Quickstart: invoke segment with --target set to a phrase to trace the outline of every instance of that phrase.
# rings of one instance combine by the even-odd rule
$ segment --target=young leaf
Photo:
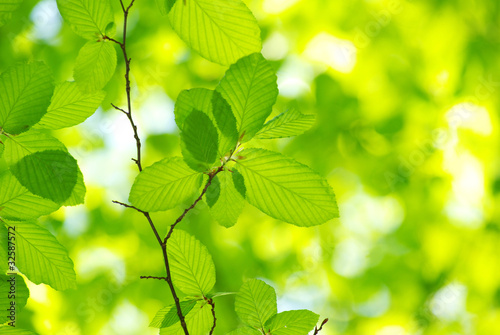
[[[86,192],[86,187],[85,187],[83,175],[80,169],[78,168],[77,174],[77,178],[76,183],[70,196],[64,203],[63,201],[63,206],[76,206],[84,203]]]
[[[15,227],[16,245],[17,250],[16,255],[16,266],[28,279],[36,284],[44,283],[49,285],[56,290],[63,290],[76,288],[76,275],[73,268],[73,263],[69,257],[66,250],[56,239],[50,232],[33,222],[4,222],[8,226]]]
[[[206,296],[215,284],[215,266],[211,256],[205,246],[201,244],[198,240],[184,231],[180,230],[175,230],[167,244],[167,249],[170,262],[173,283],[180,290],[187,295],[198,296]]]
[[[47,112],[34,128],[51,129],[59,129],[76,125],[81,123],[94,113],[102,102],[106,94],[102,91],[96,91],[88,94],[82,93],[75,82],[65,82],[56,86],[56,88]]]
[[[40,216],[49,214],[57,210],[60,206],[49,200],[35,195],[31,193],[19,183],[17,179],[7,170],[0,174],[0,217],[12,220],[26,220],[38,218]]]
[[[45,114],[50,103],[50,99],[54,90],[51,73],[48,67],[40,61],[28,64],[24,64],[12,67],[0,75],[0,128],[6,132],[12,134],[18,134],[27,130],[41,119],[41,117]]]
[[[301,335],[308,334],[315,326],[320,316],[308,310],[295,310],[291,311],[281,312],[270,319],[266,324],[266,328],[270,334],[277,335]]]
[[[19,275],[14,274],[6,276],[2,273],[0,276],[0,308],[2,312],[0,315],[0,323],[11,321],[8,317],[9,312],[11,307],[11,302],[15,302],[15,309],[16,313],[24,307],[29,297],[29,291],[27,287],[23,278]],[[0,334],[4,334],[0,329]],[[11,295],[13,299],[10,298]]]
[[[265,213],[277,219],[300,226],[308,227],[318,225],[338,216],[338,209],[334,193],[327,181],[315,173],[308,167],[278,153],[262,149],[247,149],[240,153],[245,158],[237,161],[238,170],[244,177],[246,189],[246,199],[253,205]]]
[[[53,201],[57,203],[62,203],[70,197],[77,182],[78,171],[78,166],[76,160],[67,152],[55,150],[48,150],[36,152],[25,157],[15,164],[11,166],[11,171],[21,184],[34,194]]]
[[[208,116],[204,113],[194,109],[185,120],[181,134],[181,140],[183,156],[187,164],[193,169],[201,172],[206,171],[210,168],[217,158],[218,138],[217,130]]]
[[[245,140],[251,139],[262,127],[265,121],[272,111],[272,107],[276,101],[278,95],[277,78],[272,67],[264,58],[261,54],[256,53],[248,56],[241,59],[230,67],[216,89],[230,105],[237,121],[239,134],[245,133]]]
[[[172,27],[187,44],[205,58],[219,64],[225,65],[232,64],[241,57],[261,50],[260,29],[255,18],[242,0],[190,0],[188,1],[177,1],[168,15]]]
[[[4,25],[11,17],[12,16],[12,12],[14,12],[22,2],[22,0],[3,0],[0,4],[0,27]]]
[[[237,129],[236,120],[233,114],[230,106],[227,102],[221,95],[219,92],[215,91],[212,98],[212,110],[215,121],[216,119],[216,124],[219,131],[219,141],[218,156],[222,157],[236,146],[239,137]]]
[[[38,335],[30,331],[18,328],[19,327],[14,327],[7,325],[0,325],[0,333],[4,335]]]
[[[313,126],[315,122],[315,115],[305,115],[301,113],[295,108],[291,108],[291,109],[277,116],[265,124],[263,128],[254,136],[259,139],[271,139],[295,136],[302,134]]]
[[[175,157],[162,160],[145,169],[137,176],[130,192],[129,201],[135,206],[146,211],[161,211],[170,209],[182,203],[198,191],[202,181],[203,174],[192,170],[180,157]]]
[[[207,334],[210,330],[214,322],[212,313],[211,306],[204,301],[198,301],[194,307],[185,317],[185,321],[190,335],[203,335]],[[179,335],[184,334],[183,330],[179,322],[169,327],[160,329],[160,335]]]
[[[57,0],[57,4],[62,17],[68,22],[74,32],[85,39],[92,40],[96,40],[101,36],[107,33],[106,29],[114,20],[114,16],[112,10],[111,5],[109,0]]]
[[[169,327],[180,321],[177,311],[176,304],[171,305],[166,307],[159,310],[150,324],[149,327],[160,328],[164,328]],[[180,301],[181,310],[183,316],[187,316],[188,314],[194,307],[197,303],[197,300],[186,300],[184,301]]]
[[[89,41],[80,50],[76,60],[74,72],[74,78],[80,90],[85,93],[89,93],[101,90],[108,82],[114,74],[117,63],[116,51],[112,42],[106,41],[94,42],[96,41]]]
[[[163,15],[167,15],[169,13],[176,1],[177,0],[156,0],[156,2],[161,14]]]
[[[235,310],[242,322],[249,326],[259,329],[264,329],[264,326],[267,320],[277,313],[276,293],[274,289],[263,281],[256,279],[252,279],[245,282],[242,286],[235,300]]]
[[[243,180],[240,174],[235,169],[233,173],[226,171],[221,172],[213,179],[212,184],[207,190],[206,197],[207,204],[209,205],[212,216],[219,224],[228,228],[236,224],[238,218],[242,211],[245,204],[245,200],[234,184],[238,183],[239,189],[244,188]]]
[[[203,112],[213,120],[212,103],[213,91],[208,89],[200,88],[193,88],[195,89],[186,90],[182,91],[179,95],[176,102],[174,111],[176,123],[179,129],[183,129],[183,125],[185,120],[188,116],[193,110],[198,110]]]

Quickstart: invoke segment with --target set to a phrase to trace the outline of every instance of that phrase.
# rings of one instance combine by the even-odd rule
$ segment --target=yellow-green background
[[[248,4],[261,25],[265,55],[277,70],[281,95],[273,113],[283,112],[293,99],[303,112],[318,115],[315,128],[298,138],[256,143],[292,156],[328,178],[336,193],[342,217],[315,228],[300,228],[273,220],[248,205],[235,228],[222,228],[213,221],[205,204],[200,206],[179,226],[197,236],[211,251],[217,268],[216,291],[237,291],[244,278],[261,277],[277,289],[279,310],[308,308],[330,319],[322,334],[379,335],[427,334],[500,334],[500,173],[498,123],[500,80],[500,2],[491,0],[364,0],[248,0]],[[139,280],[139,275],[163,275],[161,252],[143,216],[111,204],[111,199],[125,201],[137,170],[130,158],[136,154],[131,131],[124,116],[110,108],[110,102],[124,104],[122,58],[101,109],[82,125],[55,133],[78,160],[87,181],[86,205],[62,210],[40,220],[68,248],[77,272],[78,291],[57,292],[46,286],[30,284],[31,297],[27,306],[19,315],[19,325],[43,334],[155,334],[147,325],[158,309],[172,302],[165,282]],[[181,90],[197,87],[214,88],[226,69],[205,60],[187,48],[160,15],[153,0],[137,0],[131,14],[128,46],[132,62],[133,96],[135,112],[145,146],[145,166],[166,156],[179,155],[178,132],[173,121],[173,103]],[[54,0],[26,0],[6,25],[0,29],[0,71],[23,60],[44,60],[52,69],[57,82],[71,79],[76,56],[85,41],[74,34],[58,15]],[[238,325],[233,295],[217,298],[217,334],[224,334]],[[182,207],[152,216],[163,233],[181,212]],[[117,23],[121,25],[119,2],[113,0]]]

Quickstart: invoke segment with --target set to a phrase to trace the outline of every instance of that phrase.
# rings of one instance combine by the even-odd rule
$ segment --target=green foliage
[[[11,17],[12,16],[12,12],[14,12],[22,2],[24,0],[3,0],[0,4],[0,27],[6,23]]]
[[[93,114],[100,105],[106,95],[104,91],[94,91],[90,93],[82,93],[75,82],[65,82],[56,86],[51,102],[46,113],[34,128],[53,129],[59,129],[74,126],[80,124]]]
[[[183,129],[183,125],[186,119],[190,113],[194,110],[202,111],[203,112],[210,117],[211,121],[213,118],[212,103],[213,91],[208,89],[200,88],[193,88],[195,89],[185,90],[180,93],[177,99],[174,110],[176,123],[179,129]]]
[[[167,15],[169,13],[176,1],[177,0],[156,0],[156,2],[161,14],[163,15]]]
[[[81,49],[76,60],[74,72],[74,77],[79,89],[85,93],[91,93],[102,89],[108,82],[111,78],[115,70],[117,63],[116,51],[112,42],[106,41],[89,41]]]
[[[300,135],[311,128],[315,122],[315,115],[305,115],[295,108],[291,108],[291,109],[277,116],[273,119],[265,124],[263,128],[254,136],[259,139],[271,139],[282,138]]]
[[[246,189],[247,200],[253,205],[265,213],[277,219],[300,226],[308,227],[321,224],[333,218],[338,217],[338,209],[333,191],[326,181],[308,167],[278,153],[262,149],[246,149],[240,153],[245,158],[237,161],[238,169],[244,177]]]
[[[211,328],[213,323],[213,316],[211,310],[211,306],[204,301],[200,300],[196,304],[190,312],[185,316],[185,320],[189,333],[193,335],[200,335],[207,334]],[[160,335],[177,335],[184,334],[179,321],[173,325],[165,328],[160,328]]]
[[[277,78],[272,67],[264,58],[261,54],[255,53],[243,58],[242,58],[230,67],[216,89],[230,105],[237,121],[238,129],[240,135],[245,134],[244,139],[248,141],[261,129],[270,113],[278,95]]]
[[[268,329],[268,333],[276,335],[301,335],[309,333],[315,326],[318,321],[319,317],[318,315],[308,310],[296,310],[292,311],[288,311],[282,312],[273,316],[266,324],[266,329]]]
[[[6,227],[14,227],[17,248],[16,257],[16,265],[20,272],[24,274],[33,282],[37,284],[44,283],[49,285],[57,290],[76,289],[76,275],[73,269],[73,263],[69,257],[66,250],[49,231],[34,222],[27,221],[25,222],[5,222]]]
[[[168,15],[172,27],[187,44],[202,56],[216,63],[227,65],[232,64],[241,57],[261,50],[260,29],[255,18],[242,0],[190,0],[188,1],[177,1],[170,11]]]
[[[183,156],[186,163],[194,170],[202,172],[207,170],[215,161],[217,157],[218,139],[218,135],[217,130],[207,115],[201,111],[193,110],[187,117],[184,122],[181,134],[181,138],[183,150]]]
[[[160,211],[170,209],[182,203],[191,197],[200,187],[202,180],[202,174],[193,170],[179,157],[175,157],[162,160],[143,170],[136,178],[131,190],[129,199],[132,204],[143,210],[150,211]]]
[[[11,335],[9,334],[16,335],[36,335],[36,334],[30,331],[6,325],[0,325],[0,332],[3,334]]]
[[[219,144],[218,153],[219,157],[223,157],[231,151],[236,146],[239,137],[235,118],[232,112],[231,107],[227,102],[220,94],[218,91],[213,92],[212,103],[213,114],[219,131]]]
[[[11,68],[0,75],[0,129],[7,133],[16,134],[26,131],[40,120],[49,105],[54,88],[52,76],[48,67],[40,61],[28,64],[22,64]]]
[[[173,283],[180,290],[187,295],[204,297],[209,293],[215,284],[216,275],[215,274],[215,266],[211,256],[205,246],[192,236],[185,232],[180,230],[175,230],[172,235],[167,244],[167,250],[169,257]]]
[[[242,322],[249,326],[259,329],[264,329],[264,326],[271,317],[277,313],[276,293],[272,287],[260,280],[252,279],[245,282],[242,286],[235,300],[235,309]]]
[[[157,328],[165,328],[174,325],[179,322],[178,313],[175,304],[165,307],[158,311],[154,318],[151,322],[149,326]],[[188,299],[190,300],[180,301],[181,310],[183,315],[187,315],[195,306],[197,304],[197,300]]]
[[[14,302],[15,304],[15,309],[18,311],[22,310],[26,304],[29,297],[29,291],[26,285],[24,280],[21,276],[16,274],[9,275],[5,275],[1,274],[0,277],[0,307],[3,313],[0,316],[0,323],[4,323],[10,321],[7,316],[9,309],[11,307],[11,303]],[[0,331],[0,333],[4,333]]]
[[[65,21],[69,24],[75,33],[88,40],[92,40],[96,41],[101,36],[109,33],[110,26],[114,21],[111,5],[109,0],[57,0],[57,4],[60,12]]]

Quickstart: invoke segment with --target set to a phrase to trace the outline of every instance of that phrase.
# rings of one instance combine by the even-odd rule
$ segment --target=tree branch
[[[327,317],[322,323],[319,328],[316,326],[313,334],[316,335],[318,335],[320,331],[321,331],[323,327],[329,320]]]
[[[209,333],[209,335],[212,335],[215,329],[216,325],[216,320],[215,308],[215,304],[213,300],[214,299],[208,299],[207,301],[211,306],[212,313],[213,317],[214,320],[213,325]]]
[[[150,276],[140,276],[140,279],[151,279],[164,280],[168,279],[166,277],[162,277]]]

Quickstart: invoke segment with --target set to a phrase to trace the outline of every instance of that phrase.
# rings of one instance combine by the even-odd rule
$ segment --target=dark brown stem
[[[163,280],[167,280],[167,278],[165,277],[148,276],[140,276],[140,279],[152,279]]]
[[[321,331],[323,327],[329,320],[327,317],[321,324],[319,328],[316,326],[313,334],[316,335],[318,335],[320,331]]]
[[[211,306],[212,313],[214,321],[213,320],[213,325],[209,333],[209,335],[212,335],[215,329],[216,325],[216,320],[215,308],[215,304],[213,300],[214,299],[208,299],[207,301]]]

